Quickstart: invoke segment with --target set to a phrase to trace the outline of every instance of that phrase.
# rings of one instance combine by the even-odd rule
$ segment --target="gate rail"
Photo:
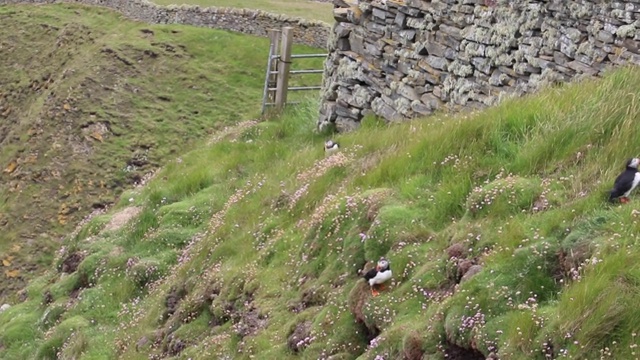
[[[297,86],[289,87],[289,79],[291,75],[297,75],[318,74],[323,73],[324,69],[313,69],[291,70],[291,63],[296,59],[322,58],[327,56],[327,53],[311,54],[291,54],[293,37],[293,27],[284,27],[282,30],[270,29],[268,33],[270,40],[269,58],[267,63],[263,93],[262,106],[262,114],[264,114],[267,108],[272,106],[279,110],[283,109],[286,104],[295,104],[295,102],[287,102],[287,95],[289,91],[299,91],[320,90],[322,86]]]

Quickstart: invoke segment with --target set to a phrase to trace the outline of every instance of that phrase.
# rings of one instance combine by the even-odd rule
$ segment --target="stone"
[[[365,26],[368,32],[375,34],[379,36],[384,36],[386,32],[386,25],[382,25],[374,22],[366,22]]]
[[[442,91],[442,87],[440,86],[435,86],[433,90],[433,95],[437,97],[439,99],[444,100],[446,97],[445,93]]]
[[[419,97],[415,88],[408,85],[404,84],[401,83],[396,90],[397,93],[402,96],[410,100],[414,101],[419,99]]]
[[[355,85],[352,95],[348,103],[353,106],[360,108],[370,107],[370,103],[373,97],[371,90],[367,87],[359,85]]]
[[[540,68],[543,69],[552,67],[553,64],[552,61],[547,59],[543,57],[537,57],[539,58],[535,58]]]
[[[352,118],[350,119],[359,120],[360,118],[360,110],[357,108],[352,108],[340,106],[338,105],[335,110],[337,117]]]
[[[386,17],[386,13],[387,14],[384,10],[374,7],[372,12],[372,16],[375,18],[382,19],[383,21]]]
[[[398,63],[397,66],[398,71],[399,71],[405,75],[408,75],[412,69],[416,66],[417,61],[404,58],[401,58]]]
[[[419,101],[415,101],[411,103],[411,109],[416,113],[422,115],[428,115],[432,113],[433,112],[428,106],[424,104]]]
[[[12,306],[6,303],[1,306],[0,307],[0,313],[1,313],[7,310]]]
[[[334,26],[330,48],[332,52],[326,63],[325,84],[322,95],[323,102],[334,103],[328,108],[320,107],[320,123],[340,121],[342,128],[350,128],[366,113],[372,113],[392,121],[427,115],[440,107],[455,111],[467,108],[479,108],[494,104],[502,98],[534,91],[551,77],[557,81],[565,81],[584,76],[598,76],[609,66],[640,62],[640,0],[605,2],[584,2],[538,1],[526,3],[509,2],[509,7],[480,0],[411,0],[361,1],[356,7],[356,0],[335,0],[348,11],[350,21],[361,11],[360,25],[348,21]],[[339,60],[346,57],[354,61],[347,63]]]
[[[429,55],[433,55],[439,57],[444,57],[445,53],[448,48],[445,46],[434,41],[429,41],[425,43],[424,44],[424,45]]]
[[[439,109],[442,103],[442,102],[439,97],[432,93],[425,93],[420,99],[420,101],[427,106],[431,110],[435,110]]]
[[[369,55],[375,57],[380,57],[382,53],[379,47],[373,44],[366,42],[364,44],[365,49],[364,54],[365,56]]]
[[[299,353],[311,343],[307,340],[310,338],[310,331],[312,323],[310,321],[306,321],[296,325],[295,329],[293,331],[289,336],[287,340],[287,344],[289,349],[294,353]]]
[[[554,62],[558,64],[559,65],[565,65],[570,59],[564,54],[560,52],[556,51],[553,55]]]
[[[415,47],[415,54],[423,56],[429,54],[426,44],[427,43],[420,42],[422,43],[418,43]]]
[[[349,22],[349,17],[350,9],[346,8],[335,8],[333,11],[333,16],[335,21],[339,23],[344,22]]]
[[[397,27],[401,29],[404,29],[407,23],[406,14],[401,12],[398,12],[395,17],[394,22]]]
[[[440,82],[440,78],[439,74],[435,74],[425,73],[423,76],[426,82],[430,83],[431,84],[439,84]]]
[[[337,23],[334,29],[334,32],[336,36],[340,38],[347,37],[348,37],[353,28],[353,24],[345,23]]]
[[[354,4],[352,1],[344,0],[332,0],[332,3],[337,7],[347,8],[352,6]]]
[[[446,70],[449,62],[445,59],[444,58],[431,55],[428,55],[425,60],[427,64],[436,69],[441,70]]]
[[[380,116],[390,121],[397,121],[401,118],[397,111],[392,107],[383,101],[382,98],[378,97],[373,100],[371,105],[371,109],[373,110],[375,114]]]
[[[567,38],[574,43],[578,43],[582,40],[584,36],[581,31],[575,28],[564,28],[564,33]]]
[[[568,67],[574,70],[579,73],[582,73],[590,75],[594,75],[598,73],[598,70],[597,70],[592,67],[577,60],[575,60],[568,63],[567,62],[567,67]]]
[[[400,6],[398,9],[399,13],[402,13],[414,17],[419,15],[420,13],[420,9],[408,6]]]
[[[482,271],[483,267],[480,265],[472,265],[461,278],[460,283],[466,282],[467,281]]]
[[[502,73],[499,69],[495,69],[492,73],[488,83],[494,86],[501,86],[505,84],[507,79],[509,78],[507,74]]]
[[[463,40],[462,29],[451,26],[445,25],[441,25],[438,32],[448,35],[457,40]]]
[[[402,30],[398,33],[401,38],[408,42],[413,41],[416,35],[416,30]]]
[[[423,30],[427,27],[424,19],[410,17],[406,17],[406,27],[418,29]]]
[[[481,72],[485,74],[490,75],[491,73],[491,68],[490,61],[488,58],[480,57],[476,57],[472,58],[471,62],[476,69]]]
[[[614,35],[611,33],[604,30],[600,30],[602,31],[599,31],[596,37],[596,39],[605,43],[613,43],[614,39]]]
[[[326,101],[324,102],[323,102],[320,108],[320,114],[325,115],[326,120],[329,121],[333,122],[335,119],[337,115],[335,114],[335,110],[337,105],[336,102],[330,101]]]
[[[359,121],[355,121],[354,119],[349,118],[337,117],[334,123],[335,123],[336,129],[339,132],[350,132],[358,129],[360,124]]]
[[[451,48],[457,51],[459,50],[460,44],[460,40],[457,39],[453,36],[441,31],[437,31],[436,34],[436,42]]]
[[[625,39],[621,41],[620,46],[626,49],[626,50],[636,54],[640,54],[640,43],[637,41],[629,38],[625,38]]]
[[[577,50],[577,47],[575,43],[571,42],[567,37],[564,36],[560,38],[560,52],[571,58],[573,58],[574,57]]]
[[[347,51],[351,50],[351,47],[350,42],[348,38],[341,38],[337,40],[336,45],[336,49],[342,51]]]
[[[354,52],[358,54],[363,54],[365,49],[364,44],[364,38],[356,33],[352,32],[349,37],[350,49]]]
[[[485,44],[492,44],[490,30],[482,27],[476,26],[470,26],[465,28],[460,32],[462,37],[467,40],[478,43]]]

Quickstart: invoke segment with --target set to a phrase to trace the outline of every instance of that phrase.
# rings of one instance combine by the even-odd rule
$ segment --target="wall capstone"
[[[454,110],[483,107],[495,104],[503,98],[532,92],[547,84],[600,75],[609,67],[630,64],[640,64],[640,0],[614,1],[582,0],[334,0],[334,17],[336,21],[329,36],[329,55],[326,61],[318,125],[320,129],[334,123],[339,131],[355,130],[364,116],[371,113],[392,122],[428,115],[439,109]]]
[[[326,48],[327,41],[330,29],[329,25],[320,21],[313,21],[257,10],[229,8],[202,7],[185,5],[179,6],[160,6],[146,0],[0,0],[0,5],[29,4],[77,3],[86,5],[107,7],[119,12],[128,18],[154,24],[179,24],[220,29],[265,37],[269,29],[279,29],[286,26],[294,27],[294,43],[307,45],[319,48]]]

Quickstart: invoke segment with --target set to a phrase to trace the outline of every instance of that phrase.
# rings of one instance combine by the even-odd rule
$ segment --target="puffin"
[[[331,140],[329,140],[325,142],[325,155],[328,156],[332,155],[338,151],[339,149],[339,145],[338,143]]]
[[[635,189],[640,182],[640,174],[638,171],[638,167],[640,164],[640,158],[632,158],[627,161],[625,170],[615,179],[614,186],[610,192],[609,201],[613,202],[616,198],[620,198],[620,203],[626,203],[630,201],[629,198],[631,191]]]
[[[364,279],[370,284],[372,296],[378,296],[379,294],[378,290],[376,289],[376,285],[380,285],[380,290],[384,290],[384,283],[391,279],[392,275],[392,270],[391,272],[389,261],[381,257],[375,268],[370,270],[364,274]]]

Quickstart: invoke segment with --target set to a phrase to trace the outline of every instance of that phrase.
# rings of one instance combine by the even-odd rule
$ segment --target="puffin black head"
[[[638,158],[632,158],[627,161],[626,168],[632,170],[638,170],[638,166],[640,165],[640,159]]]
[[[325,149],[332,149],[337,148],[339,147],[338,143],[335,142],[331,140],[329,140],[325,142]]]
[[[388,270],[390,266],[389,261],[383,258],[381,258],[377,263],[376,269],[378,270],[376,271],[384,271]]]

